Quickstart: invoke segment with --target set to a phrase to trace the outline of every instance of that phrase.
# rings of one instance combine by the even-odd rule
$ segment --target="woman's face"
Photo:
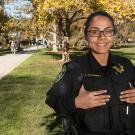
[[[113,43],[114,37],[114,29],[113,25],[111,21],[108,17],[102,16],[95,16],[90,24],[89,28],[88,29],[87,38],[88,44],[91,49],[93,53],[100,54],[105,54],[109,52],[109,50],[111,47]]]

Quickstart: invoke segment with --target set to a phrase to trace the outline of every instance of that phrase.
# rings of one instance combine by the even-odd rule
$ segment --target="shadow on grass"
[[[42,54],[42,55],[46,55],[50,56],[54,59],[57,59],[58,60],[62,58],[62,53],[60,52],[45,52],[43,53]]]
[[[122,45],[121,48],[135,48],[135,44],[127,45],[129,44],[125,45]]]
[[[127,43],[124,43],[126,44],[116,45],[112,46],[113,49],[117,49],[126,48],[135,48],[135,43],[129,43],[131,44]]]
[[[43,90],[48,89],[48,86],[45,86],[45,84],[50,84],[50,83],[52,79],[50,77],[50,79],[44,76],[31,76],[23,75],[25,76],[20,75],[20,76],[9,75],[0,80],[0,116],[2,116],[0,119],[0,130],[3,129],[8,128],[9,125],[12,129],[16,130],[15,126],[16,127],[21,127],[23,122],[24,124],[25,122],[23,121],[27,121],[28,118],[29,122],[31,119],[26,116],[32,111],[30,110],[37,110],[37,108],[35,108],[41,104],[41,102],[42,98],[46,92]],[[54,114],[50,115],[50,114],[47,116],[41,117],[41,121],[35,123],[35,124],[39,123],[39,127],[45,127],[46,130],[47,128],[48,134],[49,135],[61,135],[63,134],[62,129],[60,126],[61,124],[61,120],[58,118],[55,119],[55,114],[53,115]],[[40,114],[31,114],[33,118],[34,117]],[[23,112],[21,111],[26,110]],[[40,109],[39,111],[36,112],[40,112]]]
[[[39,103],[42,101],[37,99],[40,98],[44,95],[44,91],[42,90],[46,89],[45,85],[40,85],[43,84],[45,81],[48,85],[50,80],[42,77],[41,78],[37,76],[17,76],[9,75],[0,80],[0,116],[2,116],[0,119],[0,127],[4,126],[4,128],[11,124],[11,128],[13,125],[13,128],[21,126],[22,121],[24,124],[22,117],[23,109],[28,109],[28,113],[29,112],[33,109],[36,110],[37,102],[35,101],[39,101]],[[24,115],[28,115],[27,113]],[[14,126],[15,125],[17,126]]]
[[[28,87],[26,85],[32,84],[30,85],[32,85],[34,81],[35,83],[35,80],[39,80],[35,77],[35,78],[32,76],[21,76],[17,75],[19,76],[7,75],[9,76],[5,76],[1,81],[0,79],[0,87],[7,86],[5,87],[9,87],[9,85],[13,86],[10,88],[13,89],[11,88],[15,86],[13,85],[21,84],[25,86],[23,87]]]
[[[113,54],[115,54],[126,57],[131,60],[135,60],[135,54],[133,53],[128,53],[120,51],[115,52],[113,51],[112,50]]]
[[[53,113],[49,115],[44,117],[44,119],[43,117],[44,121],[43,124],[42,122],[40,126],[45,126],[47,129],[48,133],[50,133],[54,135],[63,135],[64,131],[63,130],[62,123],[62,119],[58,114],[54,113]]]
[[[42,53],[42,55],[46,55],[50,56],[54,59],[58,60],[62,59],[62,53],[60,52],[46,52]],[[69,52],[69,56],[71,60],[72,59],[78,56],[80,56],[86,53],[84,50],[84,52],[80,51],[82,52]]]

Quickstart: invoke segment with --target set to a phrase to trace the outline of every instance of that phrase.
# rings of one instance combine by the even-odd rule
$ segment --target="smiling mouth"
[[[97,43],[98,48],[99,47],[104,47],[108,45],[105,43]]]

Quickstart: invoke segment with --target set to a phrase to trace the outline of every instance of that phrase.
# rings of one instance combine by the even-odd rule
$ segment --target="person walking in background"
[[[35,39],[35,45],[37,48],[38,49],[39,44],[38,40],[39,41],[37,37]]]
[[[46,36],[43,40],[43,44],[44,48],[47,48],[48,46],[48,42]]]
[[[67,40],[65,40],[63,44],[64,44],[63,47],[63,61],[66,62],[70,61],[69,54],[69,44]]]
[[[69,134],[76,135],[135,135],[135,72],[135,68],[129,59],[118,55],[114,55],[110,50],[111,46],[112,47],[116,32],[116,30],[113,18],[106,12],[102,11],[98,11],[89,15],[86,21],[85,26],[84,34],[89,47],[88,53],[84,56],[80,56],[71,61],[64,64],[61,72],[56,79],[54,84],[47,94],[46,103],[56,111],[57,113],[69,115],[72,119],[74,123],[74,128],[71,128],[77,130],[71,130]]]
[[[11,53],[14,54],[15,54],[17,50],[17,46],[16,42],[12,41],[11,43],[10,50],[11,48]]]

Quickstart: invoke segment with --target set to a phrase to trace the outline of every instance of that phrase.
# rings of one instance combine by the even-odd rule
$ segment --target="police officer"
[[[54,84],[47,94],[46,103],[56,111],[56,112],[70,115],[75,123],[79,135],[135,135],[135,88],[135,69],[132,64],[128,59],[111,53],[110,49],[112,46],[116,31],[113,18],[106,12],[102,11],[98,11],[89,15],[85,24],[85,28],[84,33],[90,49],[86,55],[77,58],[69,62],[64,64],[61,72],[57,78]]]

